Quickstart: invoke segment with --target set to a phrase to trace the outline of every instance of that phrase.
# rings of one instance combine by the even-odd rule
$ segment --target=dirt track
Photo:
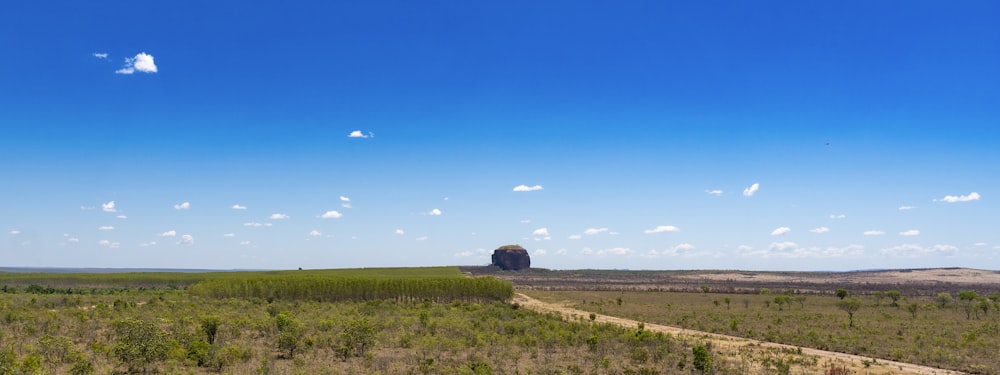
[[[871,358],[855,355],[801,347],[802,355],[815,356],[823,360],[818,363],[834,363],[840,366],[845,366],[854,374],[917,374],[924,375],[965,374],[960,372],[880,359],[866,367],[863,362],[872,362]],[[743,338],[654,324],[644,323],[645,329],[685,337],[695,338],[702,341],[711,341],[715,349],[721,352],[734,355],[740,347],[752,345],[762,348],[768,348],[789,350],[797,350],[798,347],[787,345],[765,342]],[[543,313],[556,312],[569,321],[575,316],[580,317],[589,316],[590,312],[579,310],[564,305],[543,302],[517,292],[514,302],[526,308]],[[617,317],[597,314],[595,321],[605,323],[609,323],[631,328],[637,327],[638,321]],[[815,371],[823,371],[817,367]]]

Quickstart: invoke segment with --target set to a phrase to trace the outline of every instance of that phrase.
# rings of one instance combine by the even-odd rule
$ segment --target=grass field
[[[646,292],[568,291],[531,291],[525,293],[544,301],[565,302],[578,309],[654,323],[711,332],[913,363],[980,374],[1000,374],[1000,367],[996,361],[996,352],[1000,345],[1000,300],[995,296],[967,301],[955,297],[943,306],[937,299],[924,297],[901,297],[894,307],[890,298],[860,297],[861,306],[854,314],[854,327],[850,326],[849,314],[837,307],[840,299],[834,296],[809,295]]]

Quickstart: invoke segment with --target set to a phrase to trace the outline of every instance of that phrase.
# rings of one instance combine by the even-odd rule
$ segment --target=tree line
[[[430,278],[396,279],[347,277],[286,276],[280,277],[228,278],[202,281],[189,287],[189,292],[194,295],[217,298],[260,298],[270,300],[307,300],[325,302],[385,300],[394,300],[403,302],[427,300],[437,302],[460,301],[473,302],[508,301],[514,296],[514,289],[511,283],[490,277],[468,278]]]

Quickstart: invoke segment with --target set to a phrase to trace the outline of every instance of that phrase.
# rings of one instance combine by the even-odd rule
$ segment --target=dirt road
[[[831,364],[846,367],[853,374],[897,374],[942,375],[963,374],[965,373],[912,364],[872,358],[848,354],[801,347],[802,356],[816,356],[818,367],[811,369],[802,369],[821,372]],[[645,329],[657,332],[669,333],[676,336],[692,338],[701,341],[710,341],[715,349],[728,357],[736,357],[740,348],[749,346],[762,349],[773,349],[781,353],[797,352],[799,348],[794,346],[765,342],[743,338],[648,323],[644,323]],[[590,312],[571,308],[564,304],[556,304],[543,302],[518,292],[513,301],[526,308],[543,313],[556,312],[568,320],[575,320],[575,317],[589,317]],[[637,327],[638,321],[617,317],[597,314],[595,322],[609,323],[631,328]]]

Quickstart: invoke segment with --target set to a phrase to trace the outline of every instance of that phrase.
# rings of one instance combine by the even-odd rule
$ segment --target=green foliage
[[[951,304],[953,300],[953,298],[951,294],[947,292],[939,292],[936,298],[936,302],[940,308],[944,308]]]
[[[836,290],[835,294],[838,298],[842,300],[847,297],[849,293],[848,292],[846,289],[840,288]]]
[[[490,277],[468,278],[366,278],[320,277],[307,276],[255,277],[214,279],[203,281],[189,287],[190,293],[200,296],[218,298],[241,298],[245,299],[258,298],[269,300],[303,300],[332,302],[341,301],[396,300],[409,301],[429,300],[442,302],[455,300],[483,302],[494,301],[509,301],[515,292],[511,283]]]
[[[915,302],[911,302],[908,306],[907,304],[906,310],[911,314],[912,318],[916,318],[916,314],[919,310],[920,306],[919,304]]]
[[[200,321],[200,327],[206,336],[206,340],[209,345],[214,345],[216,336],[219,328],[221,324],[221,319],[217,316],[204,316]]]
[[[901,297],[901,292],[897,290],[890,290],[885,292],[885,295],[892,301],[890,305],[896,307],[898,307],[898,301]]]
[[[376,327],[366,318],[348,320],[339,338],[339,350],[344,360],[352,356],[364,356],[372,347],[375,341]]]
[[[849,315],[850,321],[849,327],[853,327],[853,318],[855,313],[859,310],[861,306],[861,302],[856,298],[851,298],[849,299],[843,299],[837,303],[837,307],[845,312]]]
[[[692,348],[693,354],[693,367],[697,370],[703,373],[712,371],[712,357],[710,351],[706,346],[702,345],[697,345]]]
[[[129,366],[131,372],[141,371],[145,372],[148,366],[166,359],[168,350],[167,335],[162,329],[152,322],[131,318],[117,321],[113,324],[117,340],[113,350],[115,357]]]

